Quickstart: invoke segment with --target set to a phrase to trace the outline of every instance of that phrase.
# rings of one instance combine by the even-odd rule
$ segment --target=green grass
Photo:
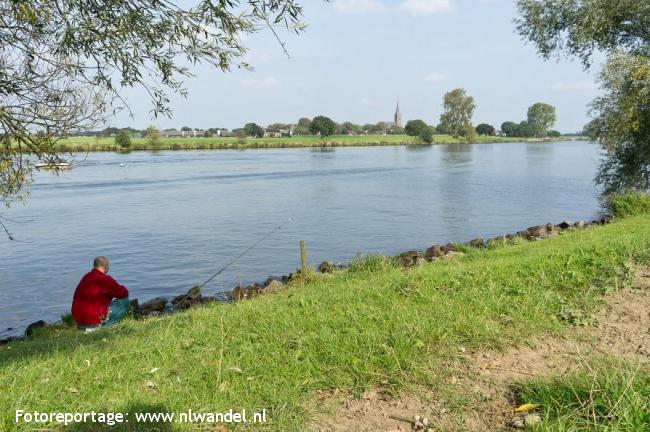
[[[650,213],[650,196],[644,193],[639,193],[635,194],[631,193],[632,194],[614,195],[607,200],[607,205],[611,212],[616,217],[625,217]]]
[[[382,385],[392,392],[413,384],[436,385],[450,372],[443,366],[462,346],[469,350],[506,347],[531,337],[569,332],[572,326],[560,317],[562,310],[593,311],[602,295],[627,283],[632,273],[631,263],[650,261],[650,215],[640,215],[588,230],[568,231],[549,240],[468,250],[466,256],[405,271],[392,265],[390,260],[372,256],[357,260],[350,269],[328,277],[313,274],[305,287],[295,286],[282,292],[233,305],[211,305],[174,315],[140,321],[127,320],[113,328],[85,335],[69,329],[50,329],[37,334],[32,340],[0,346],[0,429],[11,430],[26,426],[14,424],[14,410],[63,411],[144,411],[226,411],[230,409],[268,409],[270,422],[264,426],[238,425],[235,430],[303,431],[312,416],[316,391],[335,388],[358,395],[371,386]],[[122,430],[152,430],[150,425],[131,423]],[[179,430],[181,425],[161,425],[158,430]],[[78,430],[91,430],[87,424]]]
[[[356,136],[336,135],[322,139],[317,136],[299,136],[279,138],[254,138],[216,137],[207,138],[199,137],[187,137],[161,138],[159,146],[154,150],[182,150],[215,149],[282,148],[305,147],[369,146],[402,145],[419,145],[419,139],[405,135],[360,135]],[[57,148],[62,151],[76,152],[99,151],[121,151],[120,147],[116,145],[113,137],[76,137],[60,140],[57,144]],[[572,138],[543,139],[535,138],[530,139],[501,137],[479,136],[478,143],[525,142],[535,142],[567,140]],[[131,151],[153,150],[145,138],[132,138]],[[434,144],[448,144],[459,143],[459,140],[448,135],[434,135]]]
[[[570,376],[556,377],[544,379],[534,379],[521,384],[521,397],[524,402],[540,404],[541,421],[536,430],[547,430],[573,432],[583,431],[612,432],[634,432],[650,430],[650,369],[649,365],[635,365],[619,360],[607,360],[588,365],[588,369]]]

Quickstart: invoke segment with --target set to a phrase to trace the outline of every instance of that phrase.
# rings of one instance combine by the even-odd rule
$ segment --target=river
[[[411,249],[424,249],[433,244],[510,233],[536,224],[595,218],[599,213],[598,191],[593,182],[599,155],[597,145],[582,141],[569,142],[456,145],[284,149],[217,151],[136,152],[128,154],[94,153],[76,157],[73,169],[62,175],[37,173],[26,205],[16,205],[3,213],[17,242],[0,239],[0,338],[21,333],[26,325],[41,318],[52,322],[68,311],[77,280],[90,269],[94,255],[106,255],[111,261],[111,274],[142,301],[158,296],[172,296],[186,291],[277,226],[292,220],[204,288],[204,295],[231,290],[236,284],[263,281],[267,276],[287,274],[299,266],[299,239],[306,240],[309,263],[315,266],[324,259],[348,263],[358,252],[392,254]]]

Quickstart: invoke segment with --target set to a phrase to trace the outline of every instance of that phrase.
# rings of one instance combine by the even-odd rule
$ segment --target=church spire
[[[394,121],[395,126],[402,128],[402,118],[399,106],[399,99],[397,99],[396,112],[395,110]]]

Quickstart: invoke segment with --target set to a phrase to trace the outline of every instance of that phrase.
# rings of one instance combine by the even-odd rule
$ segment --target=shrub
[[[120,130],[117,134],[115,138],[115,144],[120,146],[120,147],[125,149],[130,147],[131,145],[131,137],[128,131],[124,130]]]
[[[637,215],[650,213],[650,196],[645,193],[627,193],[629,194],[615,195],[610,197],[607,202],[607,206],[614,217],[619,217],[619,218]]]

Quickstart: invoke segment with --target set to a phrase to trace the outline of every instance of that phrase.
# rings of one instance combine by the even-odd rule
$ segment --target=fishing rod
[[[263,237],[259,240],[250,246],[220,269],[204,282],[197,287],[201,288],[211,281],[244,255],[261,243],[273,234],[282,228],[287,224],[291,222],[291,217],[289,219],[269,232]]]

